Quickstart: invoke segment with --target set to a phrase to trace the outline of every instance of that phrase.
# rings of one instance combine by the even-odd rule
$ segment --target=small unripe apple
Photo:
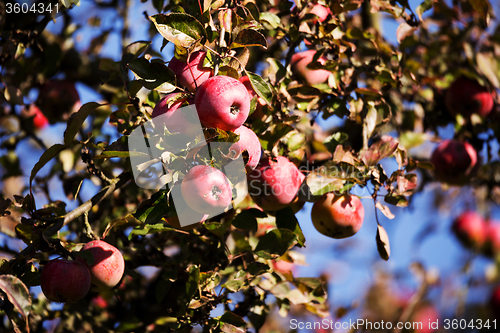
[[[477,212],[471,211],[466,211],[459,216],[453,223],[452,228],[456,235],[463,245],[469,248],[481,248],[484,244],[486,240],[487,232],[487,226],[484,220]]]
[[[246,165],[253,170],[257,167],[261,157],[262,149],[259,139],[255,133],[250,129],[244,126],[241,126],[233,131],[239,135],[239,141],[234,144],[230,147],[230,150],[237,150],[238,155],[245,150],[247,151],[249,156],[248,161]]]
[[[172,58],[168,66],[175,74],[178,82],[180,85],[186,87],[189,91],[193,92],[204,82],[212,76],[212,69],[208,67],[203,66],[206,56],[206,52],[202,51],[199,51],[192,53],[189,59],[189,62],[187,63],[176,58]]]
[[[445,99],[446,107],[450,114],[454,116],[458,114],[468,118],[474,113],[486,117],[491,112],[494,103],[492,95],[486,88],[482,86],[476,81],[462,76],[453,82],[452,84],[446,92]]]
[[[434,151],[431,157],[431,162],[434,166],[434,174],[439,181],[455,185],[461,185],[468,181],[477,162],[477,154],[475,149],[468,143],[455,140],[443,140]]]
[[[248,180],[249,193],[256,204],[265,210],[272,211],[282,209],[291,203],[296,197],[299,189],[305,177],[292,162],[285,157],[279,156],[274,160],[269,157],[262,158],[256,168],[247,176]]]
[[[233,131],[242,125],[248,117],[250,106],[250,98],[246,88],[240,81],[228,76],[215,76],[204,82],[198,89],[195,96],[195,103],[201,123],[206,127],[215,128],[219,128],[228,131]]]
[[[302,78],[306,81],[308,85],[313,85],[320,84],[326,82],[331,74],[331,72],[323,69],[310,69],[306,66],[311,63],[313,58],[316,53],[316,50],[308,50],[302,52],[296,53],[292,56],[291,61],[292,71]],[[326,60],[323,56],[318,59],[318,63],[325,64]]]
[[[264,115],[263,111],[262,110],[263,106],[267,104],[266,103],[262,97],[259,97],[253,88],[249,79],[248,76],[243,76],[239,78],[239,80],[246,88],[248,92],[250,99],[253,99],[256,95],[257,97],[257,102],[255,111],[250,115],[249,114],[249,119],[262,119]]]
[[[89,250],[93,257],[93,261],[91,265],[86,262],[83,258],[79,257],[78,259],[85,263],[89,270],[91,275],[92,284],[96,285],[98,288],[103,290],[112,288],[118,284],[124,274],[125,262],[123,257],[119,250],[115,247],[102,240],[93,240],[85,245],[82,249],[82,251]]]
[[[205,165],[199,165],[190,169],[182,181],[181,186],[181,190],[182,196],[188,206],[195,211],[204,214],[214,214],[221,213],[230,205],[232,198],[232,191],[228,180],[224,173],[213,167]]]
[[[195,137],[201,127],[198,122],[193,122],[190,115],[191,109],[185,108],[183,107],[184,103],[192,104],[193,100],[188,100],[180,98],[181,93],[173,93],[165,96],[158,102],[153,110],[152,115],[155,126],[165,126],[171,134],[176,132],[187,135],[189,139]]]
[[[89,292],[91,284],[91,276],[86,266],[78,261],[60,259],[50,261],[42,268],[41,275],[41,285],[42,291],[48,300],[55,302],[75,302],[83,298]]]
[[[73,82],[66,80],[50,80],[41,87],[36,104],[48,120],[51,125],[60,122],[67,121],[72,113],[78,111],[81,105],[80,98]]]
[[[312,207],[311,216],[314,227],[322,234],[331,238],[340,239],[351,237],[359,231],[363,223],[365,213],[363,205],[358,197],[347,194],[337,196],[333,193],[327,193],[322,196],[320,200],[316,201]]]

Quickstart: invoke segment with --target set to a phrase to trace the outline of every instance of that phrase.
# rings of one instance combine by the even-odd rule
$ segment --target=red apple
[[[310,10],[306,12],[318,16],[318,19],[312,19],[308,21],[312,23],[313,24],[317,24],[318,20],[323,23],[331,12],[330,8],[324,6],[319,4],[311,4],[310,2]],[[299,28],[299,31],[304,32],[310,33],[311,32],[308,26],[306,21],[302,22]],[[305,44],[308,44],[307,40]]]
[[[453,223],[452,228],[456,235],[462,243],[465,246],[469,248],[481,248],[484,244],[486,239],[487,233],[487,225],[484,220],[477,212],[471,211],[466,211],[459,216]]]
[[[248,161],[246,165],[252,169],[252,170],[256,168],[258,164],[261,157],[262,149],[259,139],[255,133],[250,129],[244,126],[241,126],[233,131],[239,135],[239,141],[234,144],[230,147],[230,150],[237,150],[238,155],[245,150],[248,152],[249,157]]]
[[[432,333],[438,330],[431,328],[431,324],[439,320],[440,317],[438,311],[431,305],[426,305],[416,310],[412,317],[412,323],[419,323],[415,330],[415,333]]]
[[[493,318],[500,320],[500,286],[496,286],[493,291],[489,302],[492,314],[493,314]]]
[[[47,119],[41,111],[36,105],[32,104],[27,107],[23,108],[21,115],[24,118],[32,118],[33,122],[33,125],[36,130],[40,130],[46,127],[49,123]]]
[[[352,236],[358,232],[362,226],[365,214],[363,205],[358,197],[347,194],[337,196],[333,193],[327,193],[322,196],[320,200],[316,201],[312,207],[311,216],[314,227],[322,234],[329,237],[337,239],[347,238]]]
[[[292,273],[292,275],[295,271],[295,267],[294,263],[291,263],[287,261],[283,260],[272,260],[272,266],[273,270],[274,270],[281,273]]]
[[[94,307],[101,309],[104,309],[108,307],[108,301],[101,296],[102,295],[98,295],[92,299],[91,303],[92,303]]]
[[[201,122],[205,127],[218,128],[228,131],[233,131],[242,125],[248,117],[250,106],[250,98],[246,88],[240,81],[228,76],[217,76],[210,78],[201,85],[197,91],[195,97],[195,103],[199,116]]]
[[[73,82],[66,80],[50,80],[41,87],[36,104],[48,120],[50,124],[54,124],[58,122],[67,121],[72,113],[78,111],[81,105],[79,95]]]
[[[291,203],[296,197],[299,189],[305,177],[292,162],[285,157],[279,156],[274,160],[268,157],[261,159],[259,165],[247,177],[248,179],[249,193],[256,204],[265,210],[272,211],[282,209]]]
[[[183,107],[184,103],[192,104],[193,101],[181,97],[182,93],[173,93],[165,96],[158,102],[153,110],[152,115],[155,126],[164,126],[172,133],[177,132],[183,134],[188,135],[190,139],[196,136],[200,128],[199,123],[189,120],[192,118],[189,113],[194,109]]]
[[[83,298],[89,291],[91,283],[91,276],[87,267],[78,261],[59,259],[50,261],[42,268],[41,275],[41,285],[42,291],[48,300],[56,302],[75,302]]]
[[[249,95],[250,99],[253,99],[256,95],[257,97],[257,102],[255,111],[250,115],[249,114],[249,119],[262,119],[264,115],[262,108],[266,103],[262,97],[259,97],[253,88],[248,77],[249,76],[243,76],[239,78],[239,80],[246,88]]]
[[[276,228],[276,224],[275,223],[265,222],[260,222],[259,224],[258,222],[258,227],[256,233],[255,232],[255,237],[259,238],[266,234],[268,231]]]
[[[93,257],[93,261],[90,266],[85,260],[80,257],[78,259],[84,262],[88,268],[90,272],[93,284],[97,286],[98,288],[103,290],[112,288],[118,284],[124,274],[125,262],[123,257],[119,250],[115,247],[102,240],[95,240],[86,244],[82,249],[82,251],[89,250]]]
[[[491,112],[494,103],[493,98],[490,92],[476,81],[462,76],[453,82],[445,94],[445,101],[447,109],[451,115],[455,116],[458,114],[468,118],[475,113],[485,117]]]
[[[468,181],[477,162],[477,154],[474,148],[468,143],[455,140],[443,140],[434,151],[431,157],[431,162],[435,168],[434,173],[437,179],[440,181],[455,185],[461,185]]]
[[[189,64],[174,57],[169,63],[168,67],[175,73],[177,80],[179,84],[185,87],[190,91],[193,92],[204,82],[212,76],[212,69],[208,67],[203,66],[206,56],[206,52],[202,51],[199,51],[192,53],[189,59]]]
[[[204,214],[216,214],[221,213],[230,205],[232,198],[232,191],[228,180],[224,173],[213,167],[205,165],[198,165],[189,170],[181,184],[181,188],[182,196],[188,206],[195,211]]]
[[[323,83],[328,80],[328,78],[331,74],[331,72],[323,69],[310,69],[306,66],[311,63],[313,58],[316,53],[316,50],[308,50],[302,52],[296,53],[292,56],[291,61],[292,71],[302,78],[306,81],[308,85],[315,85]],[[325,64],[326,60],[323,56],[318,59],[318,63]]]

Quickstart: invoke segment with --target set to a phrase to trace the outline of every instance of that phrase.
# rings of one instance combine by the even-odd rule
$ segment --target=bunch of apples
[[[286,207],[296,198],[300,186],[305,177],[291,161],[281,155],[275,158],[266,157],[262,158],[262,149],[258,136],[244,124],[249,118],[251,98],[257,98],[256,112],[260,112],[265,102],[256,93],[248,76],[242,76],[238,79],[222,75],[213,76],[213,69],[203,66],[207,55],[205,51],[198,51],[191,54],[187,59],[181,60],[174,57],[169,63],[169,67],[175,73],[178,83],[194,94],[194,98],[178,98],[183,93],[173,93],[166,96],[153,109],[153,118],[162,115],[175,130],[183,134],[192,134],[196,130],[179,110],[185,104],[195,104],[201,124],[207,128],[216,128],[226,131],[233,131],[240,139],[229,148],[238,155],[247,150],[248,156],[247,164],[249,192],[254,201],[263,209],[273,211]],[[208,165],[199,164],[191,168],[183,179],[180,188],[185,204],[181,209],[188,209],[198,213],[201,223],[209,214],[223,211],[232,201],[232,191],[230,183],[222,171]],[[169,221],[174,225],[178,223],[173,216]]]
[[[82,256],[78,256],[76,260],[58,259],[49,261],[41,270],[41,285],[42,291],[48,300],[55,302],[76,302],[85,297],[93,284],[97,290],[105,290],[110,289],[117,285],[124,273],[125,264],[123,256],[117,248],[101,240],[94,240],[84,245],[81,251],[87,251],[92,259],[87,262]]]
[[[182,60],[174,57],[169,63],[169,68],[175,73],[178,83],[188,91],[194,94],[194,98],[182,97],[187,94],[173,93],[166,96],[155,106],[152,114],[153,118],[162,115],[177,132],[193,135],[196,129],[180,110],[184,104],[194,104],[202,125],[207,128],[216,128],[236,133],[240,138],[230,149],[238,154],[248,151],[247,172],[249,193],[254,202],[265,211],[272,212],[287,207],[297,200],[297,194],[306,176],[287,158],[282,156],[272,157],[262,156],[262,150],[258,136],[248,127],[243,124],[252,120],[249,116],[251,98],[257,98],[256,113],[262,114],[261,108],[265,105],[264,100],[257,95],[248,76],[241,76],[238,80],[232,77],[220,75],[214,76],[211,68],[203,66],[208,53],[198,50]],[[198,221],[204,222],[209,214],[223,211],[232,201],[232,191],[230,183],[222,171],[208,165],[199,164],[191,168],[181,182],[180,191],[184,202],[176,206],[177,212],[188,210],[196,216]],[[348,195],[338,196],[328,193],[314,205],[312,216],[315,227],[322,233],[333,238],[344,238],[354,235],[360,228],[363,222],[364,210],[358,197]],[[292,69],[308,83],[312,85],[325,82],[331,73],[325,70],[307,69],[307,64],[311,62],[315,54],[314,50],[296,53],[292,58]],[[179,222],[175,216],[166,219],[170,224],[179,227]]]

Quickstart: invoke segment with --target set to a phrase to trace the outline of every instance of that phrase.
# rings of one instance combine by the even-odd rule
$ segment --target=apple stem
[[[221,189],[218,187],[214,185],[212,188],[212,195],[217,201],[222,193]]]
[[[240,110],[238,106],[234,105],[233,104],[230,108],[230,113],[234,115],[235,115],[240,112]]]

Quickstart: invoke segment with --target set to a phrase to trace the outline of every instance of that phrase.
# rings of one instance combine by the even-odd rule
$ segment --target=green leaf
[[[280,24],[280,18],[276,14],[268,12],[263,12],[261,13],[260,14],[260,21],[264,21],[266,22],[274,29],[278,28]]]
[[[290,132],[294,130],[295,129],[291,126],[286,124],[280,123],[278,123],[274,128],[272,131],[268,131],[263,134],[259,139],[263,148],[263,149],[271,151],[275,144],[283,137]]]
[[[256,46],[260,46],[267,50],[268,45],[265,36],[261,33],[252,29],[244,29],[239,32],[233,42],[230,46],[231,49],[236,48],[243,47]]]
[[[246,71],[247,75],[252,86],[252,87],[259,97],[263,98],[268,105],[271,105],[273,96],[273,93],[270,87],[267,83],[260,75],[250,72]]]
[[[85,104],[75,113],[73,113],[68,121],[67,127],[64,133],[64,142],[66,146],[70,146],[72,144],[73,140],[79,132],[88,116],[96,109],[102,105],[94,102],[90,102]]]
[[[168,14],[158,14],[150,17],[159,33],[167,40],[173,43],[177,46],[181,46],[185,48],[190,48],[196,42],[207,37],[206,31],[201,23],[193,16],[183,13],[172,13]]]
[[[208,223],[203,223],[203,225],[207,230],[221,238],[223,237],[227,230],[227,228],[225,224],[224,223],[214,222],[206,222]]]
[[[331,135],[326,138],[323,142],[323,143],[328,150],[329,151],[333,153],[334,152],[335,152],[337,146],[343,144],[349,138],[347,134],[343,132],[338,132],[336,133]]]
[[[408,206],[408,200],[405,196],[401,195],[397,195],[387,194],[384,199],[385,201],[386,202],[393,205],[401,207],[405,207]]]
[[[134,236],[139,235],[143,236],[149,234],[166,231],[171,231],[176,229],[174,228],[169,226],[168,224],[164,223],[158,223],[154,224],[145,224],[134,228],[130,233],[128,237],[129,240],[133,238]]]
[[[150,62],[144,58],[139,58],[134,60],[129,64],[129,68],[144,87],[150,90],[156,90],[163,93],[168,93],[174,91],[176,88],[176,83],[175,74],[166,66],[164,64],[157,61]]]
[[[144,203],[141,206],[133,215],[137,219],[143,223],[151,225],[159,225],[157,224],[161,219],[161,218],[169,212],[170,208],[166,199],[166,195],[167,195],[165,191],[159,191]],[[140,226],[135,229],[139,229],[142,227]]]
[[[417,7],[416,11],[421,21],[423,20],[422,16],[424,12],[425,12],[431,9],[433,5],[433,0],[425,0]]]
[[[31,297],[28,289],[24,283],[18,278],[12,275],[0,275],[0,290],[7,295],[8,300],[21,315],[24,320],[26,324],[26,331],[29,332],[28,321],[28,316],[31,310]]]
[[[99,159],[110,158],[115,157],[126,158],[130,156],[128,142],[128,137],[126,136],[122,136],[117,140],[106,147],[104,151],[99,155],[94,158]]]
[[[244,285],[245,281],[232,279],[233,280],[230,280],[221,286],[226,288],[233,293],[239,291],[243,285]]]
[[[20,239],[27,244],[30,244],[36,236],[34,235],[32,226],[20,223],[15,226],[16,237]]]
[[[305,245],[305,236],[304,236],[298,221],[291,207],[286,207],[276,212],[276,224],[277,228],[282,228],[287,229],[293,232],[297,237],[298,243],[301,248]]]
[[[267,259],[274,259],[281,256],[298,242],[297,237],[293,232],[287,229],[274,229],[271,230],[261,237],[254,252],[260,257]]]
[[[189,300],[190,299],[191,299],[195,294],[198,290],[200,274],[200,271],[198,266],[194,265],[194,266],[189,267],[189,274],[188,279],[186,282],[186,294]]]
[[[130,44],[125,48],[123,54],[122,59],[122,63],[124,66],[130,62],[131,61],[140,57],[147,49],[152,43],[151,41],[138,41]]]
[[[257,218],[262,218],[267,217],[267,214],[258,209],[254,208],[250,208],[242,211],[242,212],[235,216],[232,222],[233,226],[239,229],[249,229],[256,233],[258,227]]]
[[[160,13],[163,11],[163,8],[165,0],[153,0],[152,2],[155,9]]]
[[[234,312],[227,311],[219,318],[220,326],[222,332],[231,333],[245,333],[247,324],[243,318],[233,313]]]
[[[63,150],[67,147],[66,146],[61,144],[55,144],[45,151],[42,155],[37,163],[36,163],[31,172],[30,179],[30,187],[31,189],[31,184],[37,173],[51,160],[56,156]]]

